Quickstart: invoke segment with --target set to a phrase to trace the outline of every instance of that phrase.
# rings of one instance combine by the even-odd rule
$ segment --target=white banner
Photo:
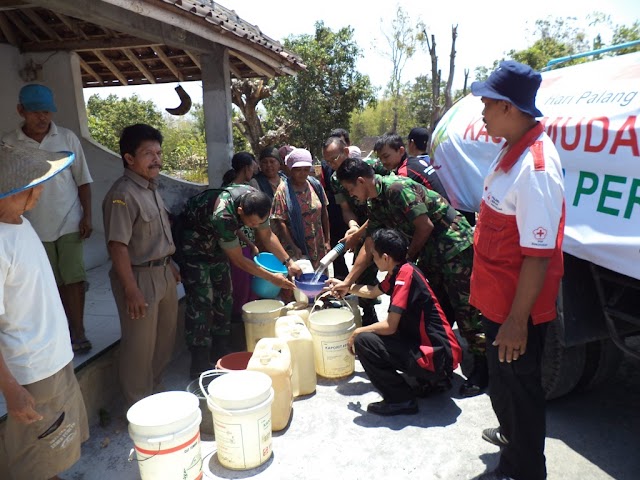
[[[541,120],[559,152],[565,174],[566,216],[564,250],[570,254],[640,280],[640,52],[586,63],[544,73],[536,104],[545,116]],[[483,179],[502,144],[502,140],[488,136],[481,117],[482,105],[480,98],[469,95],[455,104],[439,123],[433,135],[432,162],[455,208],[462,210],[477,211],[481,199]]]

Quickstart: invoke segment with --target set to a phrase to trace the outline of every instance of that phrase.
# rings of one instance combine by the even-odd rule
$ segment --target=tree
[[[623,43],[640,40],[640,21],[636,20],[631,26],[616,25],[612,40],[612,45],[622,44]],[[633,52],[640,51],[640,44],[630,47],[618,50],[613,53],[616,55],[622,55]]]
[[[270,122],[278,118],[291,121],[292,125],[290,143],[302,147],[309,148],[314,155],[320,156],[322,141],[334,127],[349,125],[351,115],[354,110],[361,110],[369,102],[375,101],[374,92],[369,77],[356,71],[356,62],[363,54],[353,38],[353,28],[346,27],[334,32],[322,23],[317,21],[315,35],[303,35],[287,38],[284,42],[285,48],[299,55],[307,68],[295,77],[282,77],[277,79],[272,90],[272,96],[263,102]]]
[[[455,68],[455,59],[456,53],[455,46],[457,38],[457,25],[451,28],[452,40],[449,63],[449,73],[443,93],[445,99],[441,102],[442,77],[440,68],[438,66],[438,60],[436,52],[436,41],[434,35],[429,36],[424,25],[421,25],[422,33],[417,38],[420,43],[426,44],[431,60],[432,67],[431,72],[432,102],[433,106],[430,123],[432,132],[440,118],[450,109],[453,104],[452,88]]]
[[[387,57],[392,63],[392,71],[390,79],[387,85],[388,91],[393,102],[393,120],[390,132],[396,133],[398,126],[398,120],[400,96],[402,86],[402,73],[407,61],[415,54],[416,38],[413,28],[410,24],[410,19],[406,12],[399,5],[396,12],[396,16],[391,23],[391,31],[389,32],[382,29],[382,33],[388,44],[389,50],[380,50],[383,56]],[[381,23],[384,24],[385,19],[381,19]]]
[[[261,79],[232,80],[232,102],[239,108],[239,113],[234,114],[233,121],[233,126],[245,139],[245,146],[248,142],[256,157],[264,147],[277,144],[287,140],[292,127],[291,121],[278,118],[271,122],[273,128],[269,129],[265,133],[263,124],[258,111],[258,104],[263,100],[271,97],[272,88]],[[234,133],[234,147],[236,145]]]
[[[151,100],[143,101],[136,95],[126,98],[120,98],[112,94],[103,99],[94,93],[87,102],[88,124],[91,135],[97,142],[115,152],[119,152],[119,139],[122,129],[127,126],[138,123],[145,123],[162,130],[165,124],[162,114]]]

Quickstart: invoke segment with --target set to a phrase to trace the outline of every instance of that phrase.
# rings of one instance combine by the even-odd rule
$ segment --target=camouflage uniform
[[[182,235],[181,274],[186,296],[185,329],[187,346],[209,346],[211,342],[211,335],[231,335],[232,290],[230,264],[224,250],[241,247],[236,232],[244,226],[237,214],[239,199],[234,199],[229,191],[212,189],[195,196],[188,202],[184,215],[184,224]],[[255,190],[250,186],[231,184],[225,189],[242,188],[241,193]],[[268,220],[257,228],[269,228]]]
[[[453,318],[467,342],[471,353],[480,354],[484,352],[485,340],[481,325],[480,313],[469,304],[470,278],[473,259],[473,233],[471,227],[463,216],[449,205],[441,195],[406,177],[376,175],[374,180],[378,196],[368,201],[369,217],[368,234],[380,228],[395,228],[411,242],[415,229],[413,222],[419,215],[427,215],[435,227],[418,258],[417,265],[422,269],[433,288],[436,295],[446,293],[453,311]]]
[[[329,179],[335,195],[336,203],[339,204],[346,201],[349,206],[356,217],[359,225],[364,224],[368,218],[368,210],[366,202],[360,202],[354,197],[350,196],[346,190],[338,180],[335,171]],[[371,263],[358,278],[355,283],[367,285],[377,285],[379,282],[377,278],[378,270],[375,263]],[[388,175],[389,173],[384,167],[378,159],[366,159],[365,162],[371,166],[376,174],[383,175]],[[365,315],[379,302],[377,299],[370,299],[359,297],[358,302],[359,306],[362,307]],[[362,243],[354,249],[354,257],[356,259],[362,245]]]

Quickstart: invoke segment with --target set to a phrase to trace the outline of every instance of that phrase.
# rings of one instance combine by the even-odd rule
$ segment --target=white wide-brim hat
[[[33,187],[48,180],[67,167],[73,162],[75,155],[71,152],[51,152],[23,146],[14,146],[4,143],[0,143],[0,198],[5,198]]]

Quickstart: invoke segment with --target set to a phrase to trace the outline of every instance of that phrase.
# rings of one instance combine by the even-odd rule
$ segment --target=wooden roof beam
[[[161,61],[165,64],[178,80],[178,81],[183,82],[184,78],[182,74],[161,48],[161,47],[152,46],[151,47]]]
[[[185,50],[185,52],[196,66],[201,69],[201,64],[200,59],[198,55],[191,52],[187,50]]]
[[[24,51],[32,52],[58,50],[74,51],[79,52],[88,51],[92,52],[97,51],[118,49],[125,48],[145,48],[160,45],[159,43],[155,43],[135,37],[120,37],[116,38],[94,38],[86,40],[75,40],[50,42],[35,42],[22,45]]]
[[[38,36],[28,27],[23,22],[15,11],[6,11],[5,14],[14,25],[29,39],[34,42],[39,42],[40,40]]]
[[[64,25],[68,28],[75,34],[81,37],[85,40],[88,40],[88,37],[78,24],[77,24],[70,18],[61,13],[55,12],[51,12],[56,15]]]
[[[43,32],[50,38],[54,40],[60,41],[61,37],[48,25],[46,23],[34,10],[30,9],[25,9],[21,12],[28,18]]]
[[[261,62],[250,58],[234,50],[229,49],[229,53],[240,60],[260,76],[264,76],[270,78],[274,78],[275,74],[274,70],[269,67]]]
[[[104,84],[104,82],[100,75],[98,75],[81,57],[80,60],[80,65],[82,69],[83,69],[97,81],[101,84]]]
[[[124,86],[128,85],[127,79],[124,76],[111,60],[107,57],[100,51],[93,51],[94,55],[100,59],[101,61],[121,83]]]
[[[126,48],[122,50],[127,57],[144,76],[150,83],[155,84],[156,82],[155,76],[151,73],[148,69],[136,55],[134,52]]]
[[[10,22],[7,18],[3,12],[0,12],[0,29],[8,42],[15,47],[19,47],[19,42],[15,32]]]

